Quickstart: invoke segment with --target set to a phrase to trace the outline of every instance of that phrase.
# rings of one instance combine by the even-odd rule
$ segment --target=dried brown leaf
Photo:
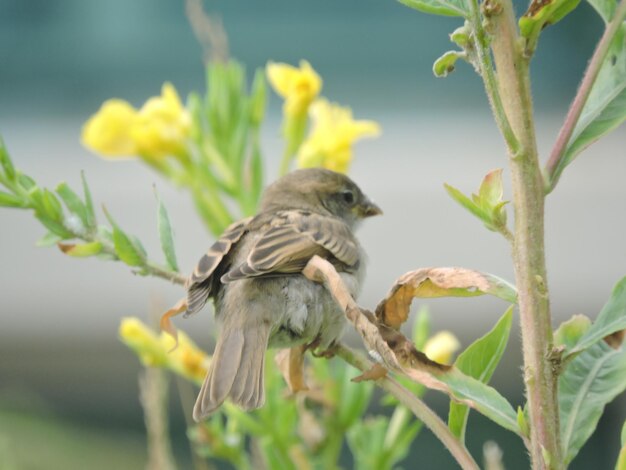
[[[376,316],[380,322],[392,328],[398,329],[408,318],[412,301],[415,297],[429,298],[449,296],[462,297],[478,296],[488,293],[509,301],[515,302],[515,289],[504,281],[492,275],[469,269],[454,267],[441,267],[437,268],[423,268],[408,272],[399,278],[397,280],[386,297],[377,307]]]

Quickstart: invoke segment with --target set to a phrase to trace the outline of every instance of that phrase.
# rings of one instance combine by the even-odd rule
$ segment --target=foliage
[[[514,229],[509,231],[501,169],[489,171],[470,198],[449,184],[444,187],[451,197],[492,231],[502,235],[511,243],[518,290],[498,277],[465,268],[421,268],[402,275],[374,313],[360,309],[349,295],[340,302],[374,357],[381,361],[374,366],[343,349],[341,357],[364,373],[353,381],[356,371],[342,361],[307,360],[298,380],[309,388],[286,397],[283,376],[291,386],[291,371],[267,357],[267,404],[248,414],[228,403],[209,420],[188,429],[197,454],[230,463],[238,468],[337,468],[341,448],[347,444],[358,468],[391,469],[401,461],[424,424],[437,435],[463,468],[478,468],[464,444],[469,408],[473,408],[519,436],[527,446],[534,468],[564,468],[571,462],[594,431],[605,406],[626,388],[626,355],[623,338],[626,327],[626,277],[619,282],[595,322],[577,315],[552,332],[546,281],[543,241],[543,206],[546,195],[554,189],[564,169],[589,145],[626,120],[626,0],[588,0],[607,25],[544,168],[541,172],[533,126],[529,66],[544,28],[565,18],[580,0],[532,0],[527,12],[516,20],[510,0],[457,0],[400,0],[404,5],[425,13],[455,17],[464,21],[449,37],[461,49],[445,52],[433,65],[435,76],[446,77],[461,58],[481,76],[496,122],[507,145],[513,185]],[[381,133],[375,121],[354,120],[351,110],[320,97],[323,80],[306,60],[297,67],[275,62],[256,72],[249,86],[244,66],[235,61],[209,63],[205,94],[191,93],[184,105],[173,85],[164,83],[160,96],[149,98],[139,110],[120,98],[109,100],[85,123],[82,139],[85,146],[106,158],[136,157],[169,182],[188,191],[208,231],[218,236],[234,219],[255,213],[264,183],[263,154],[259,137],[267,98],[266,80],[284,100],[282,130],[285,143],[280,173],[285,173],[296,163],[300,167],[321,166],[347,173],[353,157],[352,146],[359,139]],[[91,193],[83,174],[81,196],[64,182],[52,190],[39,186],[34,179],[15,167],[4,144],[0,142],[0,206],[31,211],[47,231],[38,245],[56,245],[68,256],[119,260],[141,275],[154,275],[182,285],[185,279],[178,272],[172,223],[157,193],[157,229],[165,262],[159,264],[150,259],[140,240],[124,230],[103,206],[107,224],[98,223]],[[488,383],[505,350],[511,330],[513,311],[512,305],[490,331],[466,348],[451,367],[447,365],[459,343],[450,331],[430,336],[428,316],[423,310],[416,319],[411,340],[398,331],[407,320],[414,297],[471,296],[491,294],[519,307],[524,353],[527,403],[516,409]],[[137,355],[144,366],[164,368],[197,385],[202,382],[210,357],[181,332],[177,344],[168,335],[153,332],[134,317],[122,320],[119,338]],[[430,387],[450,397],[448,428],[420,399]],[[374,383],[388,392],[378,404],[395,406],[390,416],[368,412],[375,402]],[[336,298],[341,286],[325,284]],[[626,460],[624,448],[618,458],[618,467]]]

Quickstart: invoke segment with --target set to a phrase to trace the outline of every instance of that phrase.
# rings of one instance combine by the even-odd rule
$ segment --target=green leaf
[[[459,190],[449,185],[444,183],[444,186],[449,195],[458,203],[466,209],[471,213],[483,221],[486,225],[491,223],[491,219],[489,213],[482,208],[469,198],[466,196]]]
[[[53,233],[50,232],[46,234],[46,235],[36,242],[36,246],[39,247],[47,247],[55,245],[59,242],[63,240],[62,238],[57,235]]]
[[[621,431],[620,440],[622,446],[626,445],[626,421],[625,421]]]
[[[454,16],[469,17],[469,9],[467,3],[461,0],[399,0],[399,2],[413,9],[426,13],[447,16]]]
[[[521,406],[518,406],[517,415],[517,422],[523,436],[529,437],[530,433],[530,429],[525,411]]]
[[[539,36],[541,32],[546,26],[556,23],[577,7],[581,0],[532,0],[527,11],[519,20],[520,33],[526,40],[526,47],[525,49],[528,54],[532,54],[536,48]]]
[[[30,191],[31,190],[37,186],[35,182],[32,178],[27,175],[17,171],[16,173],[17,177],[17,181],[20,186],[26,191]]]
[[[97,255],[101,253],[103,247],[101,242],[97,241],[93,242],[80,244],[65,244],[59,243],[58,245],[62,252],[70,256],[80,258],[84,257],[88,257]]]
[[[87,210],[84,204],[78,195],[64,182],[62,182],[57,186],[56,190],[70,212],[79,217],[84,226],[87,227],[89,222],[87,214]]]
[[[508,342],[511,327],[513,306],[510,306],[505,313],[491,331],[471,344],[467,349],[460,354],[455,362],[455,366],[462,372],[484,383],[488,383],[500,360]],[[469,407],[458,403],[451,402],[449,411],[448,426],[453,433],[463,441],[469,412]]]
[[[167,266],[172,270],[177,272],[179,270],[176,257],[173,240],[173,233],[169,217],[165,207],[161,199],[155,191],[158,203],[158,229],[161,247],[166,259]]]
[[[88,185],[86,179],[84,172],[81,172],[81,176],[83,188],[84,198],[84,205],[86,213],[86,227],[94,230],[97,226],[97,221],[94,209],[93,204],[91,193]]]
[[[598,341],[570,361],[559,378],[558,397],[560,407],[561,441],[566,464],[572,461],[580,449],[591,435],[595,429],[605,406],[626,388],[626,352],[621,348],[617,350],[610,347],[603,341]]]
[[[21,198],[12,194],[4,192],[0,192],[0,206],[9,207],[21,208],[28,207],[28,203]]]
[[[266,106],[266,88],[265,73],[263,69],[257,69],[254,76],[251,88],[250,97],[250,103],[249,118],[250,122],[254,127],[258,127],[263,120]]]
[[[433,67],[433,73],[436,77],[441,78],[448,77],[446,76],[454,70],[456,61],[465,57],[465,53],[461,51],[447,51],[434,62]]]
[[[10,181],[14,181],[16,176],[16,172],[3,140],[0,136],[0,163],[6,176]]]
[[[382,447],[389,422],[388,418],[383,416],[377,416],[373,418],[366,418],[358,422],[348,430],[347,437],[347,441],[355,461],[355,468],[363,470],[380,470],[390,469],[391,466],[381,467],[379,461],[384,451]]]
[[[617,3],[616,0],[588,0],[588,2],[597,12],[601,16],[605,23],[609,23],[613,17],[615,13]]]
[[[41,207],[44,211],[46,216],[51,219],[60,223],[62,223],[63,217],[63,209],[59,201],[53,193],[47,189],[43,189],[41,193],[42,206]]]
[[[143,266],[145,263],[145,255],[142,247],[137,246],[129,236],[120,229],[106,209],[103,206],[103,210],[107,218],[113,229],[112,236],[115,249],[118,256],[123,262],[130,266]]]
[[[35,212],[35,216],[48,230],[62,239],[69,239],[74,238],[74,234],[67,230],[62,224],[55,220],[50,218],[46,215],[41,213]]]
[[[577,157],[580,152],[604,135],[618,127],[626,118],[626,23],[624,23],[615,36],[580,116],[554,175],[553,180],[556,181],[564,169],[568,165]]]
[[[554,342],[555,346],[563,346],[567,349],[573,348],[583,335],[588,331],[591,326],[591,320],[584,315],[578,314],[561,324],[554,333]]]
[[[455,399],[473,408],[502,427],[519,435],[522,434],[517,421],[517,414],[509,402],[495,389],[463,373],[454,367],[448,372],[436,375],[436,378],[448,386],[451,394]]]
[[[626,329],[626,277],[624,277],[615,286],[608,301],[599,314],[596,320],[572,349],[567,352],[566,357],[582,351],[601,340],[603,338],[619,330]]]

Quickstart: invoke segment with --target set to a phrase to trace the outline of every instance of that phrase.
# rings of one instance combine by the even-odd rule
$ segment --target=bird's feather
[[[271,274],[300,272],[314,255],[334,259],[348,268],[356,267],[359,259],[359,248],[347,224],[339,218],[320,215],[311,212],[294,210],[279,212],[251,249],[246,261],[234,267],[220,279],[224,284],[239,279]]]
[[[224,258],[229,252],[235,243],[239,241],[246,231],[253,218],[252,216],[231,224],[215,243],[210,247],[208,251],[200,260],[187,282],[187,309],[186,316],[190,315],[200,310],[212,294],[212,276]]]

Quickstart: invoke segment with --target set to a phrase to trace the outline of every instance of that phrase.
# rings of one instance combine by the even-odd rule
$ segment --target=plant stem
[[[515,218],[513,257],[519,301],[526,389],[530,417],[531,445],[530,450],[533,469],[562,468],[561,450],[559,439],[559,416],[557,396],[557,379],[548,359],[553,344],[545,262],[544,241],[544,192],[542,175],[539,167],[533,117],[528,61],[523,55],[518,38],[516,23],[511,0],[500,0],[501,10],[489,19],[494,27],[492,47],[500,92],[508,119],[520,143],[520,149],[509,148]]]
[[[488,38],[483,26],[477,0],[473,0],[469,2],[470,8],[470,20],[474,34],[473,33],[474,47],[478,61],[478,66],[479,72],[483,79],[486,92],[489,101],[497,124],[508,146],[515,153],[518,153],[520,144],[510,124],[504,108],[495,74],[491,56],[489,51]],[[507,238],[506,234],[502,232]]]
[[[545,188],[546,193],[552,192],[564,168],[565,151],[585,105],[588,99],[596,79],[605,59],[613,39],[621,26],[626,16],[626,0],[621,0],[612,19],[608,24],[597,46],[585,72],[579,88],[566,116],[544,170]]]
[[[446,447],[450,452],[462,469],[479,469],[478,465],[465,447],[451,432],[447,426],[435,412],[431,409],[420,399],[414,395],[392,378],[386,376],[375,381],[376,385],[391,394],[403,405],[410,409],[416,417],[424,423]],[[337,355],[351,365],[364,372],[370,369],[374,365],[360,354],[340,344],[337,351]]]

